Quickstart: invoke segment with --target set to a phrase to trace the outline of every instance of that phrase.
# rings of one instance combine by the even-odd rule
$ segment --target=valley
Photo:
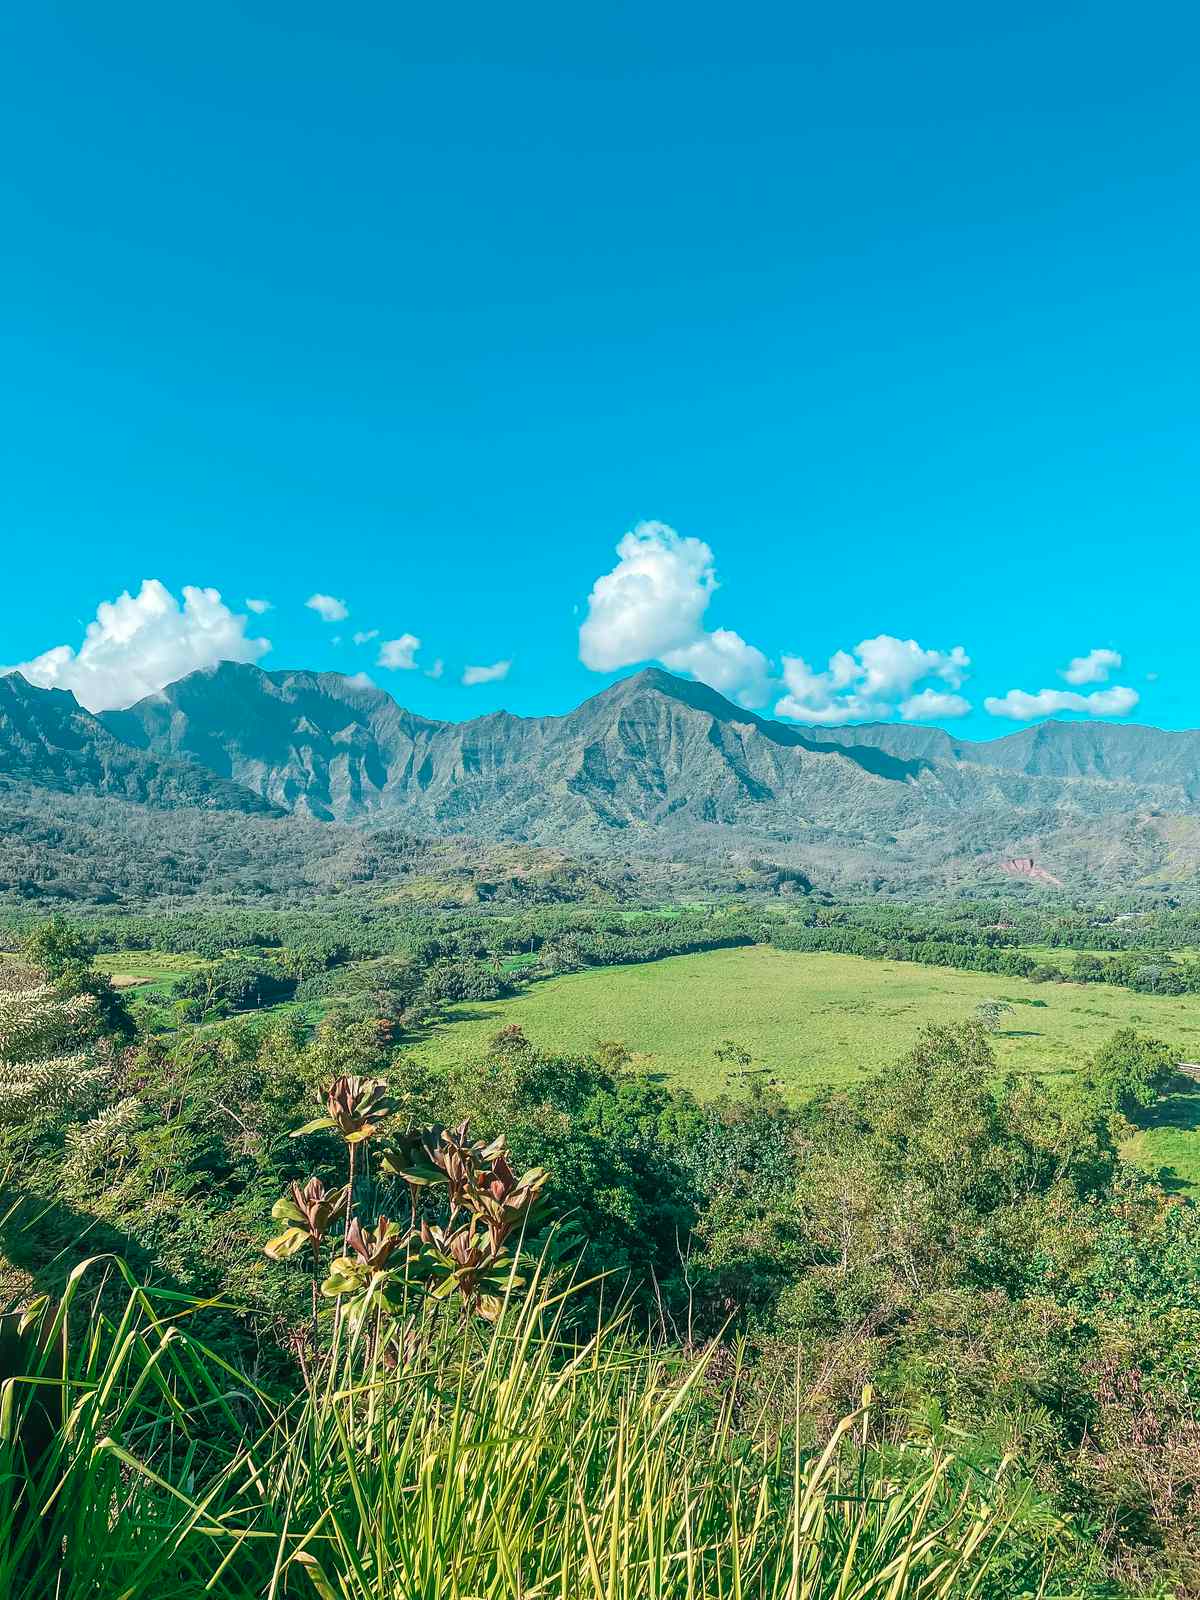
[[[217,1426],[202,1478],[229,1522],[260,1535],[276,1516],[277,1493],[248,1500],[217,1458],[253,1427],[299,1442],[278,1406],[342,1360],[349,1393],[383,1361],[389,1394],[412,1381],[414,1338],[438,1371],[486,1372],[508,1336],[504,1299],[551,1337],[552,1363],[598,1326],[613,1343],[613,1381],[664,1343],[674,1386],[682,1362],[740,1355],[711,1391],[766,1417],[792,1384],[791,1448],[818,1448],[876,1391],[881,1442],[859,1458],[876,1475],[900,1455],[935,1473],[942,1418],[961,1452],[953,1469],[995,1478],[1014,1459],[1043,1497],[1031,1513],[1032,1572],[1063,1571],[1092,1600],[1193,1575],[1187,1487],[1148,1512],[1124,1465],[1150,1414],[1159,1430],[1132,1458],[1147,1476],[1166,1447],[1185,1461],[1198,1420],[1189,1387],[1200,1283],[1200,1086],[1179,1064],[1200,1059],[1200,755],[1196,734],[1052,723],[976,745],[904,723],[810,730],[762,720],[705,688],[654,668],[613,684],[566,716],[435,723],[336,673],[271,673],[225,662],[123,711],[91,716],[68,695],[0,677],[0,1155],[8,1176],[0,1220],[0,1302],[69,1317],[76,1293],[103,1319],[124,1273],[137,1337],[95,1346],[159,1371],[157,1294],[204,1344],[171,1346],[166,1402],[125,1431],[125,1462],[175,1426],[174,1393],[262,1384]],[[181,1516],[195,1517],[188,1447],[148,1451]],[[160,1477],[118,1492],[161,1519]],[[1102,1547],[1073,1531],[1068,1506],[1112,1528]],[[140,1382],[113,1364],[102,1392],[141,1394]],[[690,1425],[710,1426],[708,1388],[699,1387]],[[188,1558],[209,1583],[209,1554],[187,1536]],[[115,1495],[83,1478],[83,1503]]]
[[[702,1097],[747,1094],[753,1082],[795,1100],[879,1074],[914,1044],[923,1026],[967,1023],[980,1003],[997,998],[1012,1005],[990,1040],[998,1071],[1064,1083],[1081,1073],[1093,1052],[1118,1028],[1139,1028],[1169,1042],[1181,1061],[1200,1057],[1200,996],[1165,997],[1071,984],[1050,985],[835,955],[803,955],[761,947],[673,957],[649,965],[604,968],[552,978],[513,998],[451,1005],[415,1052],[439,1068],[464,1065],[486,1053],[489,1040],[503,1028],[518,1027],[535,1044],[584,1053],[605,1039],[627,1046],[634,1070],[660,1076]],[[1163,1171],[1171,1184],[1200,1189],[1200,1124],[1196,1092],[1181,1081],[1126,1146],[1127,1156],[1154,1176]],[[745,1065],[719,1061],[715,1051],[730,1040],[750,1054]]]
[[[1067,1077],[1118,1027],[1142,1027],[1177,1046],[1181,1062],[1200,1053],[1200,996],[1137,995],[1105,986],[1047,984],[839,955],[802,954],[757,946],[673,957],[647,964],[598,968],[546,979],[512,998],[450,1005],[419,1053],[439,1066],[476,1058],[499,1029],[516,1025],[534,1042],[584,1052],[603,1039],[627,1045],[637,1070],[660,1074],[701,1096],[746,1092],[745,1069],[723,1066],[713,1052],[726,1039],[749,1050],[754,1071],[792,1099],[875,1075],[912,1046],[922,1025],[968,1022],[981,1002],[998,998],[1012,1005],[990,1040],[999,1071],[1056,1080]]]

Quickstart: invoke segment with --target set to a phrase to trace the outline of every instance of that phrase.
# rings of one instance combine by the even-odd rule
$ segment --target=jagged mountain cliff
[[[33,687],[18,673],[0,677],[0,782],[10,787],[24,785],[65,793],[83,793],[132,801],[163,809],[189,807],[266,814],[277,809],[255,792],[192,761],[160,755],[149,756],[113,734],[66,691]]]
[[[105,726],[125,742],[157,756],[190,758],[294,811],[343,821],[402,810],[440,831],[468,830],[537,836],[598,828],[661,827],[675,818],[728,824],[800,798],[830,807],[865,778],[901,785],[920,776],[927,764],[874,748],[825,744],[805,732],[751,716],[709,689],[652,669],[614,685],[563,717],[523,718],[501,712],[461,724],[430,721],[403,710],[382,690],[358,685],[336,674],[272,673],[227,663],[212,673],[196,673],[127,711],[103,714]]]
[[[0,718],[0,774],[55,787],[126,796],[165,806],[269,807],[311,819],[364,826],[393,821],[419,832],[560,845],[589,852],[699,856],[748,847],[796,864],[836,886],[961,881],[1010,859],[1032,857],[1069,885],[1192,877],[1200,860],[1200,735],[1104,724],[1048,723],[980,744],[957,740],[942,730],[890,725],[811,730],[760,719],[700,685],[652,668],[611,686],[564,716],[522,718],[502,712],[455,725],[404,711],[386,692],[332,673],[273,672],[227,663],[189,676],[127,710],[90,717],[67,695],[31,689],[16,677],[0,683],[10,710]]]
[[[1200,734],[1108,725],[1048,723],[984,743],[958,742],[942,730],[890,725],[814,730],[763,720],[700,685],[652,668],[620,681],[562,717],[522,718],[501,712],[460,724],[431,721],[404,710],[385,692],[330,673],[273,672],[231,663],[186,678],[126,711],[102,714],[101,721],[120,740],[157,757],[186,757],[290,810],[341,821],[402,809],[446,830],[476,822],[507,832],[537,833],[594,824],[606,827],[663,826],[673,819],[730,824],[842,826],[853,820],[983,802],[1043,806],[1103,815],[1143,802],[1181,811],[1200,798]]]

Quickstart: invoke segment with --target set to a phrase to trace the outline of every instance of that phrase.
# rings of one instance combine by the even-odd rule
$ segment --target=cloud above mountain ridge
[[[38,687],[69,689],[88,711],[121,709],[196,670],[224,661],[255,663],[272,648],[269,639],[247,637],[248,616],[234,613],[225,605],[218,590],[184,585],[182,605],[158,579],[145,579],[136,597],[125,591],[114,600],[101,602],[78,650],[63,643],[14,668]]]
[[[670,670],[690,675],[747,707],[760,707],[773,699],[773,715],[797,722],[828,726],[867,721],[940,721],[965,717],[974,707],[961,691],[973,664],[963,645],[933,650],[913,639],[882,633],[832,654],[824,670],[815,670],[804,656],[783,651],[778,670],[766,653],[729,628],[708,629],[705,614],[719,585],[713,551],[703,539],[682,535],[665,522],[639,522],[617,543],[617,565],[594,581],[579,634],[579,660],[592,671],[607,672],[655,659]],[[1124,716],[1139,703],[1138,693],[1120,684],[1080,694],[1079,687],[1106,683],[1123,662],[1122,654],[1106,646],[1072,658],[1058,674],[1072,689],[1013,690],[983,700],[988,715],[1021,721],[1063,712],[1092,717]]]
[[[770,692],[772,676],[768,657],[730,629],[706,630],[702,620],[717,583],[712,549],[698,538],[682,536],[665,523],[651,521],[637,524],[617,545],[618,565],[595,581],[589,596],[587,614],[579,630],[579,658],[593,671],[610,671],[655,658],[671,670],[686,672],[744,704],[762,705]]]
[[[704,617],[718,583],[711,546],[659,522],[643,522],[624,535],[617,546],[617,565],[594,582],[579,633],[579,659],[593,671],[610,671],[654,658],[672,671],[685,672],[744,705],[757,708],[776,695],[775,714],[795,721],[829,725],[858,720],[883,720],[895,714],[916,717],[964,715],[971,707],[961,695],[916,695],[913,691],[923,680],[939,680],[957,691],[971,663],[961,645],[945,653],[885,634],[861,641],[854,651],[836,651],[824,672],[814,672],[801,656],[784,654],[779,673],[766,654],[732,629],[706,629]]]

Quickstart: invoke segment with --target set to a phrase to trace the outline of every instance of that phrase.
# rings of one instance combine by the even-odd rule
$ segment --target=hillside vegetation
[[[146,967],[158,992],[117,994],[93,964],[87,932],[60,920],[35,924],[0,976],[2,1294],[21,1314],[0,1326],[8,1398],[0,1440],[0,1574],[13,1594],[120,1597],[287,1594],[528,1598],[531,1593],[685,1599],[851,1595],[1199,1594],[1200,1421],[1192,1379],[1200,1353],[1200,1209],[1122,1162],[1118,1146],[1177,1093],[1177,1047],[1145,1026],[1117,1028],[1055,1075],[1005,1072],[1004,964],[1030,961],[991,914],[913,918],[911,946],[984,966],[992,1004],[911,1030],[873,1071],[847,1054],[827,1085],[790,1102],[732,1033],[716,1045],[737,1092],[704,1098],[630,1056],[615,1004],[602,1037],[578,1046],[500,1026],[460,1060],[438,1060],[429,1039],[453,1036],[455,1011],[531,984],[523,999],[750,960],[765,974],[872,961],[765,948],[747,910],[599,914],[552,908],[510,916],[231,913],[96,921],[113,958]],[[1191,997],[1065,983],[1043,964],[1037,997],[1187,1006]],[[1085,928],[1101,946],[1176,932],[1092,916]],[[905,961],[891,973],[957,983],[956,969]],[[868,931],[827,908],[842,936]],[[1044,947],[1066,928],[1041,922]]]

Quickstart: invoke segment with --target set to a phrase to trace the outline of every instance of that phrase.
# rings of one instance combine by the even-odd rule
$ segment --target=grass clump
[[[719,1346],[686,1355],[653,1349],[618,1316],[582,1332],[572,1325],[572,1299],[539,1277],[490,1324],[422,1296],[408,1315],[359,1323],[344,1317],[324,1365],[290,1396],[270,1396],[243,1380],[189,1333],[189,1307],[143,1292],[117,1265],[92,1262],[77,1269],[61,1302],[44,1302],[10,1330],[0,1413],[0,1593],[65,1600],[225,1597],[311,1595],[322,1600],[753,1600],[1079,1593],[1091,1582],[1088,1553],[1002,1460],[985,1472],[921,1437],[884,1447],[873,1442],[870,1392],[821,1445],[807,1445],[800,1388],[753,1416],[740,1415],[737,1361]]]

